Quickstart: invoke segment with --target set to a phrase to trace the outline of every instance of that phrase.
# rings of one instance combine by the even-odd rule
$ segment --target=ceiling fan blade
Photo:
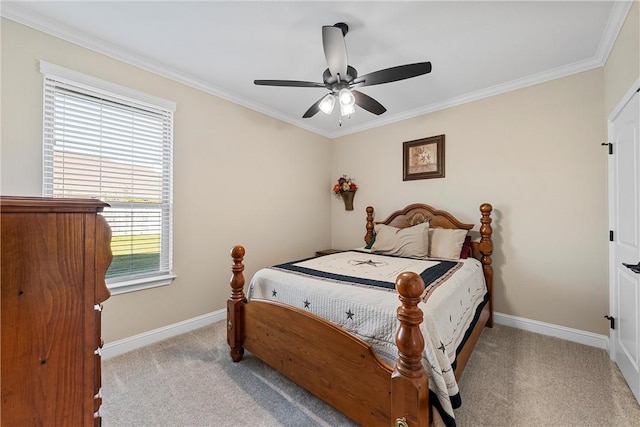
[[[387,111],[385,107],[381,105],[378,101],[363,93],[356,90],[351,90],[355,98],[355,103],[362,108],[376,115],[380,115]]]
[[[357,77],[351,84],[351,86],[369,86],[392,82],[410,78],[429,73],[432,68],[430,62],[423,62],[393,67],[381,70]]]
[[[347,55],[346,46],[342,29],[335,26],[322,26],[322,35],[323,47],[328,67],[333,77],[337,79],[339,73],[341,80],[344,80],[347,73]]]
[[[282,80],[254,80],[255,85],[275,86],[298,87],[315,87],[326,88],[326,85],[323,83],[310,82],[306,81]]]
[[[320,110],[319,106],[321,102],[326,96],[327,95],[324,95],[316,102],[304,113],[303,118],[309,118],[313,116],[320,111]]]

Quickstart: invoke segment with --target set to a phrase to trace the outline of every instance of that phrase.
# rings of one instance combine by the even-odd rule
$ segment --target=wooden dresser
[[[0,236],[1,330],[1,426],[99,426],[101,422],[99,413],[101,378],[100,350],[102,343],[100,329],[101,303],[111,296],[105,284],[105,273],[112,259],[110,247],[111,230],[100,212],[108,205],[99,201],[86,199],[53,199],[1,196],[0,201],[1,232]]]

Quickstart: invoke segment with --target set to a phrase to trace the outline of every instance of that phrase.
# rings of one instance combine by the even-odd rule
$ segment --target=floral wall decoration
[[[332,191],[337,198],[341,198],[344,202],[345,206],[345,210],[353,210],[353,201],[356,190],[357,191],[358,187],[354,180],[346,175],[344,175],[338,179],[336,184],[334,184]]]

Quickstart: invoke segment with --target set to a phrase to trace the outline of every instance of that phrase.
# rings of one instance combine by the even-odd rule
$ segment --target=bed
[[[455,353],[449,367],[453,380],[444,381],[455,391],[458,380],[484,327],[493,327],[492,291],[493,273],[491,256],[493,251],[491,219],[492,205],[485,203],[480,206],[480,225],[477,233],[472,231],[474,225],[461,222],[448,212],[423,204],[413,204],[393,213],[383,221],[374,222],[374,208],[367,206],[365,243],[375,249],[376,234],[381,239],[385,227],[411,232],[427,224],[429,230],[464,230],[463,234],[478,234],[468,243],[471,255],[468,260],[448,261],[438,259],[432,264],[413,266],[419,261],[394,256],[380,259],[378,253],[365,249],[284,264],[256,272],[248,292],[255,294],[249,299],[244,292],[244,248],[238,245],[231,250],[232,263],[231,295],[227,303],[227,339],[232,360],[237,363],[242,359],[245,349],[362,426],[429,426],[433,420],[433,406],[442,412],[441,395],[430,389],[429,374],[425,365],[433,372],[429,357],[440,357],[438,350],[432,350],[427,322],[451,316],[430,304],[446,289],[458,287],[446,283],[460,276],[468,264],[478,270],[483,282],[485,297],[468,319],[468,324],[453,344]],[[397,268],[390,258],[398,258],[399,266],[412,265],[391,280],[393,289],[369,289],[370,279],[358,279],[349,287],[360,292],[376,293],[374,299],[388,302],[392,296],[395,302],[394,318],[392,330],[397,356],[390,360],[389,351],[384,352],[385,340],[368,336],[318,314],[309,309],[311,302],[316,306],[316,300],[307,298],[302,307],[286,303],[287,297],[276,296],[272,283],[278,283],[278,291],[299,281],[299,286],[311,292],[318,277],[304,278],[320,264],[339,266],[346,264],[390,265],[387,274]],[[425,289],[426,272],[440,268],[449,279],[434,279]],[[340,286],[347,274],[326,273],[330,286]],[[456,425],[450,411],[445,408],[445,425]],[[442,349],[444,359],[451,358],[451,350]],[[350,321],[354,315],[350,309],[344,313]],[[456,265],[447,271],[445,262]],[[289,275],[279,280],[278,274]],[[325,291],[330,299],[332,291]]]

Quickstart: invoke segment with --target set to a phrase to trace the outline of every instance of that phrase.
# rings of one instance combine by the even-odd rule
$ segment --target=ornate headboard
[[[402,209],[394,212],[387,218],[383,221],[378,221],[374,222],[374,208],[370,206],[366,208],[367,215],[366,232],[364,239],[367,244],[371,241],[375,224],[384,224],[400,228],[406,228],[429,220],[431,228],[463,229],[470,230],[474,227],[474,224],[463,223],[457,219],[447,211],[439,210],[425,204],[416,203],[409,205]],[[484,258],[485,265],[490,265],[490,258],[493,248],[492,240],[491,213],[493,209],[491,205],[487,203],[483,203],[479,209],[481,213],[479,233],[481,237],[479,241],[472,241],[472,248],[473,256],[479,258]]]
[[[471,230],[475,225],[464,223],[456,219],[453,215],[446,211],[436,209],[428,205],[416,203],[406,206],[404,209],[393,212],[390,216],[383,221],[373,222],[373,215],[374,209],[370,206],[366,208],[367,216],[367,232],[365,236],[365,242],[368,244],[373,237],[374,224],[384,224],[399,228],[404,228],[429,221],[431,228],[463,229]]]
[[[395,211],[386,219],[380,222],[374,222],[374,209],[370,206],[366,208],[367,216],[365,241],[368,245],[373,238],[374,224],[384,224],[400,228],[406,228],[429,220],[431,227],[435,228],[462,229],[471,230],[475,225],[461,222],[448,212],[435,209],[427,204],[411,204],[401,210]],[[493,208],[490,203],[482,203],[479,208],[481,214],[479,231],[480,239],[471,242],[473,257],[479,259],[482,264],[485,278],[490,297],[489,303],[490,307],[490,317],[487,324],[493,325],[493,309],[492,305],[493,285],[493,274],[492,261],[493,245],[492,236],[493,230],[491,224],[492,220],[491,215]]]

